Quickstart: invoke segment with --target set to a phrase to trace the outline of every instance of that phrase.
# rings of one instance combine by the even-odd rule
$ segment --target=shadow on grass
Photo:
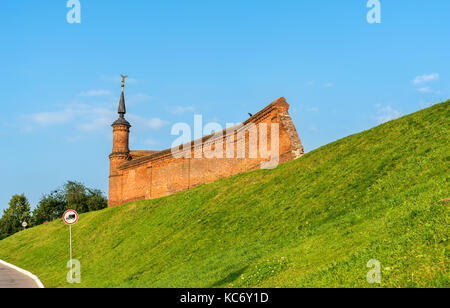
[[[224,278],[214,283],[210,286],[212,288],[222,286],[226,284],[234,281],[239,278],[242,274],[248,267],[249,266],[246,266],[236,271],[231,273]]]

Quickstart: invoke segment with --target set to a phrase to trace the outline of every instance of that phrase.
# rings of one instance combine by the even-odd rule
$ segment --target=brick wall
[[[303,155],[303,148],[294,125],[288,113],[289,106],[284,98],[280,98],[269,105],[251,117],[234,130],[206,136],[200,140],[186,144],[179,148],[183,157],[173,155],[171,149],[157,152],[153,151],[129,151],[123,154],[122,150],[128,148],[128,136],[123,135],[126,130],[124,127],[114,128],[115,140],[121,145],[114,145],[122,152],[110,154],[109,207],[118,205],[137,200],[156,198],[168,195],[239,173],[260,168],[270,160],[261,150],[266,145],[269,152],[276,139],[272,140],[272,124],[278,127],[278,154],[280,163],[295,159]],[[196,158],[206,146],[210,150],[220,149],[224,158],[206,158],[203,154],[201,158]],[[264,122],[267,126],[267,142],[260,135],[260,127]],[[250,140],[256,140],[258,146],[255,153],[250,153]],[[233,158],[226,158],[227,151],[234,152]],[[238,148],[245,149],[245,155],[242,153],[238,154]],[[257,127],[255,132],[251,127]],[[121,144],[126,141],[127,145]]]

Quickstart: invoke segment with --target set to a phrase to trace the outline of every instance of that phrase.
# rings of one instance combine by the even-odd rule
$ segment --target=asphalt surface
[[[34,280],[15,270],[1,264],[0,265],[0,288],[36,288],[38,287],[34,281]]]

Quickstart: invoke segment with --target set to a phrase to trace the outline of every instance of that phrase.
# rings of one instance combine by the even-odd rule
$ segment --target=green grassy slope
[[[82,284],[70,286],[66,281],[69,228],[59,221],[29,229],[0,242],[0,258],[36,273],[47,287],[332,287],[373,287],[366,282],[367,262],[372,259],[380,260],[382,268],[382,287],[449,286],[449,204],[439,200],[450,197],[449,181],[450,100],[427,109],[338,141],[311,152],[297,160],[281,165],[276,170],[263,170],[242,174],[161,199],[137,202],[119,207],[82,215],[74,228],[74,258],[80,259],[82,267]]]

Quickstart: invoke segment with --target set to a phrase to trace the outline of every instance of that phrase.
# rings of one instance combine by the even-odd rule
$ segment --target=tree
[[[79,214],[83,213],[103,209],[107,207],[107,200],[99,189],[92,189],[88,188],[81,183],[73,181],[67,181],[61,189],[56,190],[49,194],[43,196],[38,205],[33,212],[33,221],[35,225],[43,224],[46,221],[50,221],[61,218],[64,212],[69,209],[76,210]]]
[[[38,205],[33,212],[33,223],[36,225],[42,224],[46,221],[51,221],[62,216],[64,212],[67,208],[67,203],[64,192],[57,190],[53,192],[42,197]]]
[[[67,202],[67,207],[75,210],[79,213],[83,213],[103,209],[107,207],[107,199],[103,195],[101,191],[97,189],[92,189],[88,188],[81,183],[72,181],[68,181],[64,186],[64,190]]]
[[[69,181],[64,185],[64,189],[66,196],[67,204],[68,208],[72,209],[80,213],[84,213],[89,211],[88,202],[87,188],[82,184],[78,182]]]
[[[24,194],[19,195],[13,195],[9,203],[9,207],[5,210],[1,219],[0,220],[0,237],[3,238],[11,235],[23,229],[22,222],[26,222],[30,225],[32,221],[31,218],[30,205],[27,199]]]
[[[107,207],[107,200],[103,195],[102,191],[98,189],[87,189],[88,191],[88,199],[87,204],[89,212],[90,211],[95,211],[103,209]]]

